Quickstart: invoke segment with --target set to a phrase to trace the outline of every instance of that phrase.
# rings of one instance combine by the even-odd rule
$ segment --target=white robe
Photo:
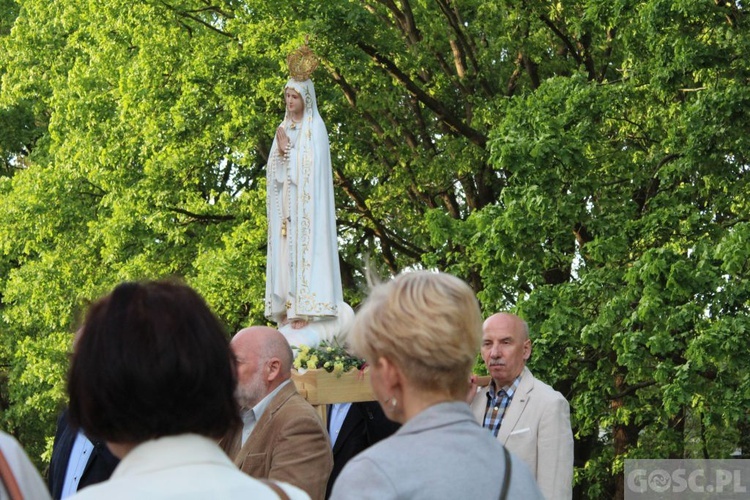
[[[292,129],[292,121],[287,112],[282,124],[293,145],[287,157],[280,154],[275,137],[272,145],[270,158],[267,167],[267,201],[268,235],[265,306],[265,317],[278,323],[285,318],[313,321],[337,316],[339,305],[343,300],[338,254],[333,184],[328,135],[325,125],[318,112],[314,86],[311,80],[300,82],[292,79],[284,86],[298,91],[304,102],[303,120]],[[283,219],[287,221],[286,228],[282,229]]]

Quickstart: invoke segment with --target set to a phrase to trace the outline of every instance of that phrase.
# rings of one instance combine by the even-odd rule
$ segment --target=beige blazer
[[[510,451],[526,463],[535,477],[542,493],[547,500],[572,499],[573,457],[573,438],[570,420],[570,411],[569,404],[561,394],[548,385],[536,379],[528,368],[524,368],[519,386],[504,416],[497,438]],[[488,387],[479,389],[471,405],[475,417],[482,425],[486,406]]]
[[[264,411],[245,444],[241,447],[242,429],[241,425],[229,432],[219,445],[242,471],[256,478],[266,478],[289,483],[298,487],[307,492],[313,500],[324,500],[328,478],[333,466],[332,453],[328,435],[313,407],[298,393],[293,383],[289,383],[279,391]]]

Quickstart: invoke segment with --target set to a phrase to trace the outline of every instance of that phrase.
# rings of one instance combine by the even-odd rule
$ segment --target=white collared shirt
[[[339,403],[337,404],[332,404],[329,421],[329,431],[331,446],[333,447],[337,439],[352,403]]]
[[[243,421],[242,441],[242,445],[244,445],[255,426],[257,422],[255,415],[254,409],[243,409],[241,417]]]
[[[257,423],[275,395],[287,384],[292,383],[291,379],[288,379],[267,395],[251,409],[244,409],[242,416],[243,422],[242,445],[245,443]]]
[[[93,443],[79,430],[70,453],[61,495],[62,500],[76,493],[81,477],[84,472],[94,448]]]

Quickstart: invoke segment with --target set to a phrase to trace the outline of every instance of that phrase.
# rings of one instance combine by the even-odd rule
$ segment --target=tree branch
[[[180,208],[174,207],[167,207],[167,210],[187,216],[199,222],[221,222],[234,220],[237,218],[232,215],[225,215],[203,214],[197,214]]]
[[[363,216],[373,224],[373,231],[383,245],[384,256],[388,259],[392,260],[395,266],[395,258],[390,249],[391,246],[408,256],[414,259],[419,259],[424,251],[406,242],[401,243],[395,240],[395,235],[388,230],[374,215],[367,205],[364,199],[356,190],[349,180],[340,169],[333,169],[340,186],[354,202],[357,209]]]
[[[419,87],[390,60],[377,52],[375,48],[363,42],[358,42],[358,46],[377,63],[385,68],[387,72],[399,81],[402,85],[428,108],[435,112],[439,119],[449,127],[453,132],[468,138],[467,139],[482,148],[486,148],[487,137],[464,123],[445,108],[442,104]]]
[[[575,59],[578,64],[583,64],[583,60],[576,50],[576,48],[567,36],[560,31],[555,25],[548,17],[544,15],[540,15],[539,19],[543,21],[563,43],[571,54]]]
[[[609,397],[607,399],[611,401],[621,399],[636,392],[637,390],[651,386],[657,383],[653,381],[649,381],[647,382],[643,382],[630,386],[619,393]]]
[[[400,9],[393,0],[376,0],[383,6],[390,11],[396,21],[396,24],[406,38],[409,45],[413,46],[421,40],[421,34],[417,28],[410,5],[408,0],[401,0],[402,9]],[[372,12],[375,10],[370,8],[369,10]]]
[[[467,58],[471,63],[475,73],[479,74],[479,66],[471,46],[468,42],[464,33],[458,17],[454,11],[452,11],[448,3],[444,0],[437,0],[437,3],[441,11],[447,20],[456,37],[456,49],[460,49],[459,57],[462,58],[460,62],[463,67],[463,59]]]
[[[190,11],[186,11],[180,10],[162,0],[160,3],[165,6],[165,7],[179,16],[189,19],[204,26],[217,33],[236,41],[236,36],[230,33],[224,31],[216,27],[194,15],[191,14]]]

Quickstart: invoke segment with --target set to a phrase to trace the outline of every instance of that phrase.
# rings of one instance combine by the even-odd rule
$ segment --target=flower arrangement
[[[363,359],[351,355],[344,348],[337,344],[332,344],[326,341],[322,341],[317,347],[311,347],[306,345],[296,346],[291,346],[299,352],[294,361],[294,367],[299,370],[311,370],[319,368],[339,376],[353,369],[362,370],[366,363]]]

